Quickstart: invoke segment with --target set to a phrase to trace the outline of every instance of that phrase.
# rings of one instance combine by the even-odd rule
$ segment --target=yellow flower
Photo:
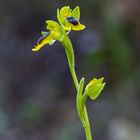
[[[73,30],[80,31],[78,30],[83,30],[85,27],[85,25],[81,24],[79,20],[80,18],[80,9],[78,5],[74,10],[71,10],[69,6],[64,6],[66,7],[61,8],[59,12],[59,9],[57,9],[57,17],[61,25],[64,29],[68,31]]]
[[[37,42],[37,45],[33,47],[35,48],[32,49],[32,51],[37,51],[39,50],[44,46],[48,44],[50,44],[50,45],[56,41],[57,40],[61,40],[62,36],[63,37],[62,33],[63,35],[62,31],[63,32],[59,24],[54,21],[50,20],[48,20],[46,21],[47,25],[47,30],[48,28],[49,32],[42,32],[43,36],[40,37]]]
[[[85,93],[93,100],[95,100],[99,95],[103,89],[105,85],[105,81],[104,83],[103,80],[105,78],[101,77],[103,78],[97,79],[95,78],[89,82],[90,83],[86,86],[85,91]]]
[[[32,50],[33,51],[37,51],[39,50],[44,46],[48,44],[51,45],[57,40],[59,40],[61,42],[64,38],[65,31],[75,30],[79,31],[77,30],[82,30],[86,27],[84,25],[80,23],[79,18],[80,20],[80,9],[78,5],[74,10],[71,10],[69,6],[64,6],[66,7],[61,8],[59,13],[59,9],[57,9],[57,17],[59,21],[60,25],[56,22],[51,20],[48,20],[46,21],[47,25],[47,30],[48,28],[49,32],[42,32],[42,36],[38,39],[37,44]],[[67,34],[69,33],[68,31]]]

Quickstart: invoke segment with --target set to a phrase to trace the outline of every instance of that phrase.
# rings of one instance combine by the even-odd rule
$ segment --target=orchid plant
[[[95,100],[99,95],[103,89],[105,85],[105,82],[103,82],[103,77],[99,79],[94,78],[86,85],[88,86],[84,86],[84,78],[81,78],[80,82],[77,78],[76,72],[75,69],[75,60],[73,48],[72,44],[68,36],[68,35],[72,30],[79,31],[85,29],[85,25],[81,24],[80,21],[80,9],[78,5],[73,11],[69,6],[65,6],[60,9],[61,10],[57,9],[57,16],[59,23],[56,22],[52,20],[46,20],[46,24],[47,24],[46,28],[48,29],[48,32],[46,32],[42,31],[42,36],[38,39],[37,44],[32,50],[33,52],[38,51],[43,47],[48,44],[51,45],[57,40],[63,45],[66,53],[72,77],[76,88],[77,94],[76,101],[78,114],[82,124],[85,131],[86,137],[87,140],[92,140],[92,136],[90,127],[90,123],[88,117],[86,106],[87,97],[89,97],[93,100]]]

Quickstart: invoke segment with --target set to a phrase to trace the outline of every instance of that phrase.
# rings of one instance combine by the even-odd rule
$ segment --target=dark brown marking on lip
[[[76,25],[78,25],[78,22],[74,17],[70,16],[72,17],[68,17],[66,18],[68,22],[69,22],[75,26]]]

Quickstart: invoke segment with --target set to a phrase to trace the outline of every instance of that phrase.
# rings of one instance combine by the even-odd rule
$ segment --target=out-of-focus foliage
[[[140,138],[140,87],[140,30],[140,2],[137,0],[110,0],[102,1],[96,0],[82,1],[59,1],[53,0],[49,1],[43,0],[38,1],[34,0],[14,0],[10,1],[6,0],[2,0],[0,6],[0,93],[0,139],[3,140],[57,140],[61,139],[70,140],[85,140],[84,135],[79,122],[75,107],[75,102],[74,87],[67,64],[64,48],[57,42],[52,46],[45,47],[38,53],[32,53],[32,49],[36,41],[40,37],[39,32],[46,29],[45,20],[50,19],[57,20],[56,13],[56,9],[68,4],[73,8],[79,5],[81,10],[81,23],[85,24],[87,29],[79,33],[74,32],[69,34],[73,44],[76,57],[77,71],[80,79],[82,74],[87,80],[86,85],[91,77],[98,77],[105,76],[106,86],[98,100],[94,103],[89,100],[88,105],[89,116],[92,123],[93,137],[99,140],[139,140]]]

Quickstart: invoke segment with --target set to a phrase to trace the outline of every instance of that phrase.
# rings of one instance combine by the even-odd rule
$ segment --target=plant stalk
[[[78,93],[79,88],[79,84],[77,76],[75,70],[75,60],[74,53],[71,41],[70,40],[66,34],[64,36],[64,40],[63,38],[62,43],[65,49],[69,65],[69,66],[72,76],[76,89],[77,93]],[[86,140],[92,140],[91,130],[89,121],[87,112],[86,105],[84,105],[82,112],[78,106],[77,107],[78,113],[82,124],[84,128],[86,136]]]

